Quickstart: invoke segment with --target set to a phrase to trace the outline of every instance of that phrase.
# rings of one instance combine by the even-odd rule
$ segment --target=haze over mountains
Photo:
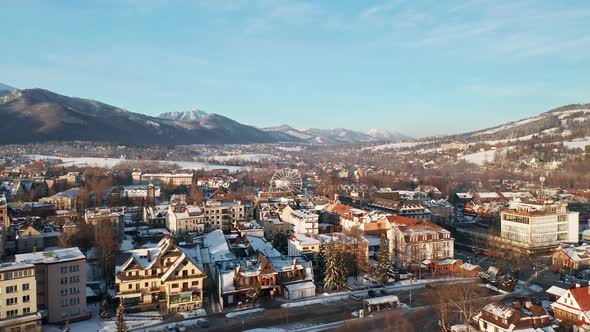
[[[289,142],[319,144],[332,144],[411,140],[411,138],[398,132],[379,129],[372,129],[366,133],[342,128],[332,129],[296,129],[288,125],[266,128],[259,128],[242,124],[221,115],[197,110],[182,112],[167,112],[156,117],[129,111],[93,100],[65,96],[43,89],[29,89],[19,90],[0,83],[0,129],[3,134],[0,138],[0,144],[22,144],[49,141],[70,141],[74,140],[108,142],[127,144],[158,144],[169,145],[192,144],[240,144]],[[541,133],[567,133],[589,127],[588,117],[590,117],[590,105],[570,105],[547,112],[535,117],[480,131],[446,137],[467,140],[488,140],[507,138],[513,138]]]

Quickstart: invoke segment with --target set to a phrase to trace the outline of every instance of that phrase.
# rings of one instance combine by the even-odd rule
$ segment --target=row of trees
[[[349,275],[358,276],[359,272],[367,269],[367,267],[359,262],[357,253],[344,250],[332,241],[327,245],[321,245],[314,271],[317,280],[323,280],[325,288],[329,290],[338,289],[345,286]],[[396,272],[387,241],[385,237],[382,237],[377,257],[378,264],[373,272],[376,278],[382,283],[386,283],[395,277]]]

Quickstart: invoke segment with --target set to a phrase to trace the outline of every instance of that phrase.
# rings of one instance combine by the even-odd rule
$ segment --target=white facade
[[[319,237],[313,234],[307,233],[295,233],[290,236],[288,242],[288,256],[300,256],[304,253],[311,253],[309,252],[317,253],[320,251],[320,247],[322,242]]]
[[[307,210],[294,210],[289,206],[284,208],[281,214],[282,221],[291,224],[291,227],[294,233],[303,233],[318,234],[318,224],[319,216],[316,214]]]
[[[556,246],[563,242],[567,242],[578,243],[579,229],[579,213],[567,211],[567,204],[560,203],[546,204],[538,204],[524,203],[517,201],[511,201],[509,210],[502,211],[501,216],[501,234],[502,238],[520,243],[524,246],[532,249]]]
[[[202,209],[198,206],[186,205],[177,205],[168,207],[168,211],[166,214],[166,227],[170,232],[175,233],[198,232],[204,232],[205,224],[205,216]]]

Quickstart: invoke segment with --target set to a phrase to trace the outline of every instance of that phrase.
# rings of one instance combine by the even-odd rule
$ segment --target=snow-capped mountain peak
[[[201,110],[191,110],[189,111],[169,112],[161,114],[162,115],[157,116],[162,119],[177,121],[185,121],[189,122],[198,121],[204,117],[208,115],[208,113]]]

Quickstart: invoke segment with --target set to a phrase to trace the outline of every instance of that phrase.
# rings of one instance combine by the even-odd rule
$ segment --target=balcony
[[[190,289],[184,289],[181,294],[174,295],[170,295],[170,304],[177,304],[195,302],[201,301],[202,299],[200,292]]]

